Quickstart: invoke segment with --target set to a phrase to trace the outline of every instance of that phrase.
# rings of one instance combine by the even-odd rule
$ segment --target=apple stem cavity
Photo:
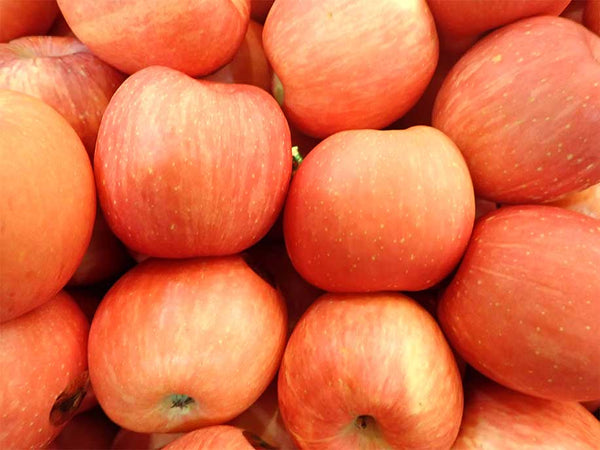
[[[73,417],[79,408],[89,388],[89,375],[86,370],[82,375],[72,382],[56,399],[50,411],[49,420],[52,425],[57,426],[63,425]]]
[[[283,107],[284,101],[284,88],[282,83],[280,79],[277,75],[278,74],[273,73],[272,82],[272,93],[274,97],[280,106]]]
[[[361,430],[366,430],[366,429],[375,427],[375,421],[373,417],[369,415],[361,415],[356,418],[355,423],[356,427]]]

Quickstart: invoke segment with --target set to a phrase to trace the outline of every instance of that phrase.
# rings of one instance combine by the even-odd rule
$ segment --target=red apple
[[[583,18],[583,22],[586,27],[598,35],[600,35],[600,0],[587,0],[584,12]]]
[[[95,409],[76,415],[65,427],[47,448],[54,450],[95,450],[104,450],[109,449],[119,428],[107,418],[100,408]]]
[[[250,0],[182,0],[175,2],[168,0],[129,0],[125,2],[116,2],[112,0],[58,0],[59,7],[68,24],[78,38],[90,48],[95,55],[123,72],[130,74],[153,65],[165,66],[193,75],[206,75],[229,62],[233,57],[243,39],[248,24],[250,11]]]
[[[277,370],[286,338],[286,317],[285,304],[280,293],[260,277],[238,256],[216,258],[179,260],[147,260],[126,273],[109,291],[97,310],[91,327],[89,349],[90,378],[100,405],[111,419],[122,427],[143,433],[187,431],[202,426],[222,423],[233,418],[249,407],[266,388]]]
[[[29,311],[47,301],[63,288],[78,266],[90,240],[96,207],[94,181],[91,165],[81,141],[66,120],[52,108],[40,100],[14,91],[0,90],[0,191],[0,216],[2,220],[0,233],[0,322],[14,318]]]
[[[453,446],[452,450],[483,449],[493,449],[514,450],[546,448],[551,449],[582,449],[596,450],[600,441],[600,423],[577,402],[564,402],[541,399],[515,392],[483,378],[477,376],[467,380],[465,388],[465,401],[463,419],[458,437]]]
[[[193,79],[179,72],[163,67],[152,67],[141,71],[127,79],[112,98],[101,123],[95,157],[95,166],[99,197],[107,222],[116,235],[130,248],[139,253],[161,257],[211,256],[237,253],[252,245],[265,235],[275,220],[283,204],[291,172],[290,135],[286,120],[274,99],[266,92],[253,86],[217,83]]]
[[[555,400],[582,401],[600,398],[600,333],[598,329],[600,313],[600,221],[584,215],[557,207],[531,205],[504,207],[489,214],[477,222],[468,248],[456,275],[440,300],[438,317],[448,339],[458,353],[473,367],[490,378],[512,389],[531,395]]]
[[[559,199],[549,203],[547,205],[557,206],[572,210],[600,220],[600,183],[599,183],[584,190],[567,194]]]
[[[218,425],[216,426],[208,427],[191,432],[164,447],[164,450],[211,450],[216,449],[239,450],[268,449],[276,448],[270,445],[251,433],[235,427],[227,425]]]
[[[403,295],[394,293],[371,294],[325,294],[311,306],[294,330],[285,351],[278,379],[279,404],[284,423],[299,447],[305,449],[331,448],[342,449],[419,448],[428,449],[448,449],[458,433],[463,403],[461,379],[452,352],[435,320],[415,301]]]
[[[22,36],[44,34],[51,26],[59,11],[55,0],[0,0],[0,42],[7,42],[11,40]]]
[[[93,157],[99,125],[105,109],[112,95],[124,79],[123,75],[90,53],[88,49],[75,38],[50,36],[36,36],[18,39],[6,44],[0,44],[0,88],[19,91],[41,99],[62,114],[80,137],[89,155]]]
[[[338,133],[324,140],[307,155],[293,179],[287,199],[284,216],[284,230],[286,245],[294,266],[307,281],[326,291],[355,292],[390,290],[423,290],[439,282],[456,266],[468,242],[474,219],[474,195],[469,173],[459,150],[442,132],[430,127],[414,127],[407,130],[355,130]]]
[[[409,110],[423,93],[434,72],[438,57],[438,42],[434,23],[425,0],[377,0],[366,2],[349,2],[345,0],[278,0],[273,5],[266,20],[263,35],[265,52],[277,76],[274,86],[274,92],[290,121],[304,133],[322,138],[342,130],[365,128],[382,128],[392,123]]]
[[[284,424],[279,409],[277,391],[277,383],[275,379],[260,397],[244,412],[232,420],[228,422],[228,424],[250,432],[275,448],[281,450],[295,450],[295,445]]]
[[[262,35],[263,27],[258,23],[250,20],[245,36],[232,61],[217,71],[205,77],[205,80],[227,83],[238,83],[254,85],[270,92],[271,87],[272,73],[270,66],[263,49],[262,42]]]
[[[125,429],[121,429],[117,434],[110,448],[112,450],[156,450],[161,449],[166,445],[175,440],[185,435],[185,433],[139,433]]]
[[[32,311],[12,320],[0,324],[0,351],[3,368],[0,373],[0,448],[7,449],[42,447],[50,442],[70,420],[79,407],[89,384],[87,370],[87,343],[89,324],[81,310],[68,294],[60,292],[50,300]]]
[[[434,106],[433,125],[448,135],[457,145],[465,156],[478,195],[489,200],[505,203],[547,202],[571,191],[583,189],[600,181],[600,127],[598,121],[600,110],[600,37],[569,19],[545,16],[522,20],[488,35],[466,53],[451,70],[440,90]]]
[[[98,208],[96,214],[96,218],[93,229],[90,243],[79,266],[69,281],[69,286],[78,286],[89,285],[102,282],[118,276],[125,272],[129,267],[133,265],[134,261],[123,244],[113,234],[105,220],[100,208]]]
[[[427,0],[440,34],[440,44],[443,48],[455,53],[461,53],[468,49],[478,38],[483,33],[528,17],[544,15],[559,15],[569,4],[570,0],[537,0],[533,1],[521,0],[463,0],[459,1],[437,0]]]

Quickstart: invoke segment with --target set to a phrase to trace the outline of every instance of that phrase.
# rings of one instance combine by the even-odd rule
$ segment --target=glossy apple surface
[[[112,98],[101,123],[95,157],[95,169],[99,197],[108,225],[126,246],[139,253],[159,257],[176,257],[211,256],[237,253],[252,245],[265,235],[275,220],[283,204],[291,172],[291,152],[289,128],[279,106],[269,94],[254,86],[217,83],[193,79],[180,72],[162,67],[152,67],[138,72],[127,79]]]
[[[42,447],[50,442],[61,430],[77,411],[86,393],[89,384],[87,369],[87,344],[89,323],[73,299],[67,293],[61,292],[34,310],[17,318],[0,324],[0,351],[3,367],[0,371],[0,448],[6,449]]]
[[[301,131],[314,137],[323,138],[341,130],[365,128],[382,128],[392,123],[409,110],[423,93],[436,67],[438,56],[438,44],[434,21],[424,0],[378,0],[367,2],[349,2],[345,0],[279,0],[273,4],[264,26],[263,39],[265,52],[278,79],[274,85],[274,92],[289,119]]]
[[[527,448],[582,449],[595,450],[600,442],[600,423],[577,402],[552,401],[533,397],[510,390],[480,376],[475,376],[465,382],[465,401],[463,418],[458,438],[451,448],[456,450],[501,448],[507,450],[519,450]]]
[[[51,26],[59,11],[56,0],[0,0],[0,43],[9,41],[22,36],[44,34]]]
[[[483,33],[512,23],[524,18],[543,15],[551,15],[558,16],[569,4],[570,0],[537,0],[533,1],[511,0],[464,0],[458,1],[436,0],[428,0],[428,4],[435,19],[440,35],[440,44],[444,49],[456,53],[461,53],[468,49]]]
[[[310,283],[326,291],[347,292],[394,290],[421,290],[432,286],[448,275],[458,262],[467,244],[473,224],[475,210],[473,189],[467,168],[459,150],[444,134],[430,127],[414,127],[407,130],[356,130],[341,132],[325,139],[308,154],[293,177],[284,212],[284,232],[287,249],[295,268]]]
[[[545,16],[522,20],[495,31],[477,43],[453,67],[438,93],[433,112],[433,125],[448,135],[462,151],[469,167],[477,196],[502,203],[525,203],[551,201],[573,190],[580,190],[600,182],[600,128],[597,123],[600,112],[600,37],[569,19]]]
[[[488,377],[510,388],[531,395],[555,400],[574,401],[592,400],[600,397],[600,335],[596,318],[600,316],[600,278],[597,271],[600,266],[600,222],[587,216],[557,207],[529,205],[504,207],[487,215],[476,223],[472,238],[458,271],[444,294],[439,305],[438,318],[450,343],[466,362]]]
[[[31,310],[48,300],[64,287],[79,265],[90,239],[96,208],[94,181],[91,164],[80,139],[64,118],[52,108],[40,100],[14,91],[0,90],[0,201],[0,216],[2,220],[0,233],[0,322],[14,318]]]
[[[230,61],[242,41],[249,21],[250,0],[185,0],[174,2],[170,0],[156,0],[150,3],[143,0],[131,0],[124,2],[116,2],[112,0],[59,0],[58,5],[72,32],[97,56],[123,72],[130,74],[149,66],[158,65],[172,68],[193,75],[207,75]]]
[[[143,433],[188,431],[203,426],[222,423],[233,418],[249,407],[267,387],[278,368],[286,337],[286,309],[281,294],[252,270],[240,256],[218,258],[175,260],[147,260],[126,273],[108,292],[95,314],[90,333],[89,353],[90,377],[99,403],[110,418],[122,427]]]
[[[452,352],[434,318],[412,299],[397,293],[371,294],[325,294],[310,307],[294,330],[286,348],[278,378],[279,404],[284,423],[300,449],[334,448],[339,449],[421,448],[436,449],[449,448],[457,435],[461,419],[463,399],[461,380]]]
[[[125,78],[122,74],[90,53],[88,49],[75,38],[51,36],[35,36],[14,40],[6,44],[0,44],[0,88],[19,91],[41,99],[62,114],[80,137],[92,159],[98,131],[103,113],[111,97]]]

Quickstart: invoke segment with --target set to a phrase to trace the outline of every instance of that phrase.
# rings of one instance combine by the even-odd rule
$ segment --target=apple
[[[583,22],[585,26],[596,34],[600,35],[600,0],[587,0],[584,12],[583,18]]]
[[[275,73],[274,92],[290,121],[302,132],[321,139],[341,130],[365,128],[382,128],[394,122],[411,108],[423,93],[434,72],[438,58],[438,42],[434,22],[425,0],[376,0],[368,2],[348,2],[344,0],[277,0],[273,5],[265,22],[263,37],[265,52]]]
[[[0,190],[0,216],[2,220],[0,233],[0,322],[18,317],[47,301],[63,288],[78,266],[90,241],[96,208],[94,179],[90,161],[77,134],[60,114],[40,100],[18,92],[0,89]]]
[[[95,168],[99,199],[107,222],[117,237],[130,249],[150,256],[176,258],[236,254],[259,241],[275,221],[285,199],[291,172],[290,132],[284,116],[274,99],[262,89],[247,85],[225,84],[193,79],[180,72],[165,67],[151,67],[140,71],[128,78],[113,96],[102,119],[95,156]]]
[[[560,15],[571,0],[541,0],[529,1],[497,0],[493,1],[485,0],[463,0],[459,1],[437,0],[427,0],[432,13],[435,19],[440,36],[440,44],[444,49],[454,53],[461,53],[468,49],[483,33],[512,23],[527,17],[545,15]]]
[[[139,433],[122,428],[117,434],[109,449],[114,450],[157,450],[162,448],[169,443],[185,435],[187,433]]]
[[[42,447],[50,442],[76,413],[86,393],[89,383],[87,368],[87,343],[89,324],[81,310],[68,294],[60,292],[37,308],[19,317],[0,324],[0,351],[3,367],[0,371],[0,448],[6,449]]]
[[[301,449],[325,448],[354,449],[407,448],[448,449],[457,435],[461,419],[463,400],[461,379],[452,352],[435,320],[415,301],[399,293],[373,293],[369,294],[325,294],[311,305],[294,330],[285,350],[278,378],[278,390],[280,410],[286,427]]]
[[[448,135],[461,150],[468,164],[477,195],[500,203],[526,203],[550,201],[571,191],[584,189],[600,181],[600,127],[598,121],[600,106],[600,37],[569,19],[545,16],[522,20],[493,32],[470,49],[453,67],[438,93],[433,112],[433,125]]]
[[[250,0],[183,0],[175,2],[168,0],[156,0],[149,2],[142,0],[129,0],[125,2],[116,2],[112,0],[59,0],[58,5],[69,26],[80,40],[97,56],[121,71],[130,74],[153,65],[166,66],[193,75],[206,75],[226,64],[232,59],[242,41],[248,24],[250,11]]]
[[[41,99],[62,114],[80,137],[89,155],[93,157],[100,120],[111,97],[124,79],[124,75],[96,57],[77,39],[69,37],[43,36],[19,38],[6,44],[0,44],[0,88],[19,91]]]
[[[115,236],[110,229],[103,216],[101,209],[97,207],[96,217],[89,246],[86,251],[80,264],[71,278],[68,283],[69,286],[77,286],[90,285],[112,279],[120,275],[133,265],[134,261],[123,244]]]
[[[483,217],[476,223],[471,240],[457,273],[444,293],[439,305],[438,318],[448,339],[456,351],[475,369],[504,386],[529,395],[555,400],[582,401],[600,398],[600,336],[597,319],[600,315],[600,278],[597,271],[600,266],[600,221],[572,211],[550,206],[527,205],[504,207]]]
[[[241,44],[231,62],[221,68],[217,71],[203,78],[206,80],[227,83],[237,83],[254,85],[270,92],[271,88],[272,72],[264,51],[262,43],[262,38],[263,26],[252,20],[249,23],[244,39]]]
[[[106,450],[110,447],[118,431],[118,427],[108,419],[101,409],[97,407],[92,410],[76,415],[65,427],[46,449],[56,450],[79,450],[83,449],[88,450]]]
[[[430,127],[419,126],[404,130],[353,130],[337,133],[325,139],[308,154],[293,177],[284,211],[284,236],[290,258],[297,271],[311,284],[329,292],[360,292],[390,290],[422,290],[437,284],[457,265],[468,242],[473,224],[475,210],[473,189],[467,168],[459,150],[442,132]]]
[[[0,0],[0,43],[9,41],[22,36],[31,35],[44,34],[51,26],[59,11],[56,0]]]
[[[259,437],[263,441],[268,443],[275,448],[281,450],[295,450],[295,445],[284,424],[279,410],[277,390],[277,381],[275,379],[258,399],[246,410],[241,414],[232,420],[228,422],[228,424],[250,432]]]
[[[89,348],[90,378],[99,403],[110,418],[124,428],[143,433],[188,431],[203,426],[222,423],[237,416],[251,405],[266,388],[277,370],[286,340],[286,313],[284,300],[279,292],[254,272],[239,255],[216,258],[173,260],[149,259],[130,270],[108,291],[95,314],[90,331]]]
[[[163,450],[211,450],[216,449],[239,450],[268,449],[276,449],[258,437],[244,430],[228,425],[217,425],[194,431],[170,443]]]
[[[600,441],[600,423],[578,403],[547,400],[533,397],[510,390],[480,376],[474,376],[465,383],[465,399],[463,419],[458,437],[452,447],[453,450],[481,449],[492,449],[519,450],[527,448],[578,449],[596,450]]]
[[[592,217],[600,220],[600,183],[583,190],[569,193],[557,200],[547,203],[549,205],[563,207]]]

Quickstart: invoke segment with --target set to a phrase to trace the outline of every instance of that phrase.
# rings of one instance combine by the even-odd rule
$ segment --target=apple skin
[[[275,448],[264,442],[255,436],[239,428],[228,425],[217,425],[193,431],[182,437],[168,444],[163,450],[211,450],[216,449],[239,450],[253,450],[259,448],[263,448],[268,449]]]
[[[271,90],[272,75],[272,71],[263,49],[262,40],[263,26],[252,20],[249,23],[245,36],[232,61],[215,72],[202,78],[206,80],[227,83],[237,83],[253,85],[259,87],[268,92]]]
[[[140,71],[128,78],[113,96],[102,119],[94,161],[99,198],[107,222],[117,237],[129,248],[139,253],[157,257],[178,258],[235,254],[251,246],[263,237],[275,221],[284,201],[291,173],[291,151],[289,127],[279,106],[269,94],[254,86],[217,83],[193,79],[180,72],[162,67],[151,67]]]
[[[125,78],[122,74],[96,57],[77,39],[69,37],[44,36],[18,38],[6,44],[0,44],[0,88],[19,91],[41,99],[62,114],[78,134],[92,159],[98,130],[103,113],[112,95]]]
[[[250,432],[275,448],[279,450],[296,450],[294,443],[284,424],[279,410],[277,390],[277,380],[275,379],[258,399],[246,410],[241,414],[232,420],[228,422],[228,424]]]
[[[224,422],[233,418],[249,407],[266,388],[275,375],[285,345],[287,320],[284,300],[279,292],[260,277],[238,256],[216,258],[177,260],[147,260],[127,272],[107,293],[95,314],[90,331],[89,354],[90,376],[99,403],[110,418],[124,428],[143,433],[188,431],[200,427]]]
[[[444,293],[438,307],[438,319],[453,348],[475,369],[504,386],[530,395],[554,400],[581,401],[600,398],[600,335],[596,318],[600,316],[600,279],[597,272],[600,265],[600,221],[575,212],[551,206],[529,205],[504,207],[485,216],[476,223],[471,240],[457,273]]]
[[[381,0],[370,2],[350,2],[346,0],[279,0],[273,4],[265,23],[263,37],[265,52],[278,79],[274,84],[274,92],[289,120],[302,132],[314,137],[323,138],[341,130],[370,128],[382,128],[392,123],[409,110],[423,93],[434,72],[438,58],[438,42],[434,23],[425,0]]]
[[[600,0],[587,0],[586,3],[583,16],[583,23],[588,29],[592,31],[598,35],[600,35]]]
[[[98,206],[95,221],[89,246],[86,251],[80,264],[71,278],[68,283],[69,286],[83,286],[90,285],[113,279],[122,274],[133,265],[135,261],[129,254],[126,248],[111,231],[103,216],[101,209]]]
[[[433,112],[433,125],[448,135],[462,151],[469,167],[477,195],[501,203],[526,203],[551,201],[571,191],[583,189],[600,181],[600,129],[598,122],[600,111],[600,38],[579,24],[564,18],[542,16],[516,22],[492,33],[477,43],[453,67],[438,93]]]
[[[392,290],[423,290],[442,280],[457,264],[468,242],[473,224],[475,210],[473,189],[466,165],[458,149],[444,134],[434,128],[420,126],[404,130],[352,130],[338,133],[325,139],[308,154],[293,177],[284,212],[284,236],[290,258],[296,269],[309,283],[329,292],[358,292]]]
[[[433,317],[412,299],[396,292],[369,294],[325,294],[310,307],[294,330],[285,350],[278,378],[279,406],[285,425],[300,449],[354,449],[407,448],[448,449],[457,435],[462,414],[463,400],[461,379],[451,350]]]
[[[77,411],[89,385],[87,370],[87,344],[89,324],[84,315],[71,297],[62,291],[51,299],[32,311],[17,318],[0,324],[0,352],[3,366],[10,370],[0,370],[0,408],[2,412],[0,420],[0,449],[43,447],[50,442],[61,430]]]
[[[95,55],[121,71],[130,74],[153,65],[166,66],[196,76],[206,75],[228,63],[233,57],[243,39],[248,24],[250,11],[250,0],[183,0],[175,2],[168,0],[157,0],[150,2],[143,0],[129,0],[125,2],[116,2],[112,0],[59,0],[58,5],[69,26],[75,34]]]
[[[587,215],[596,219],[600,219],[600,183],[599,183],[581,191],[569,193],[557,200],[547,203],[548,205],[561,207],[568,209]]]
[[[453,446],[452,450],[489,449],[519,450],[538,448],[596,450],[600,441],[600,424],[589,411],[576,402],[564,402],[536,398],[513,391],[484,378],[476,375],[465,382],[465,401],[463,419],[458,437]]]
[[[440,46],[446,50],[455,53],[461,53],[468,49],[483,33],[512,23],[524,18],[543,15],[559,16],[571,1],[569,0],[539,0],[531,1],[499,0],[492,1],[486,0],[463,0],[459,1],[437,0],[426,0],[435,19],[440,36]]]
[[[94,408],[94,409],[77,415],[71,420],[47,448],[53,450],[104,450],[109,449],[116,435],[119,428],[107,418],[100,408]]]
[[[0,234],[0,322],[12,319],[46,302],[64,287],[79,265],[90,240],[96,208],[94,180],[91,164],[80,139],[63,117],[52,108],[40,100],[18,92],[0,90],[0,209],[2,220]]]
[[[28,35],[41,35],[48,31],[59,12],[56,0],[46,0],[42,1],[36,0],[0,0],[0,43],[7,42],[13,39]]]

